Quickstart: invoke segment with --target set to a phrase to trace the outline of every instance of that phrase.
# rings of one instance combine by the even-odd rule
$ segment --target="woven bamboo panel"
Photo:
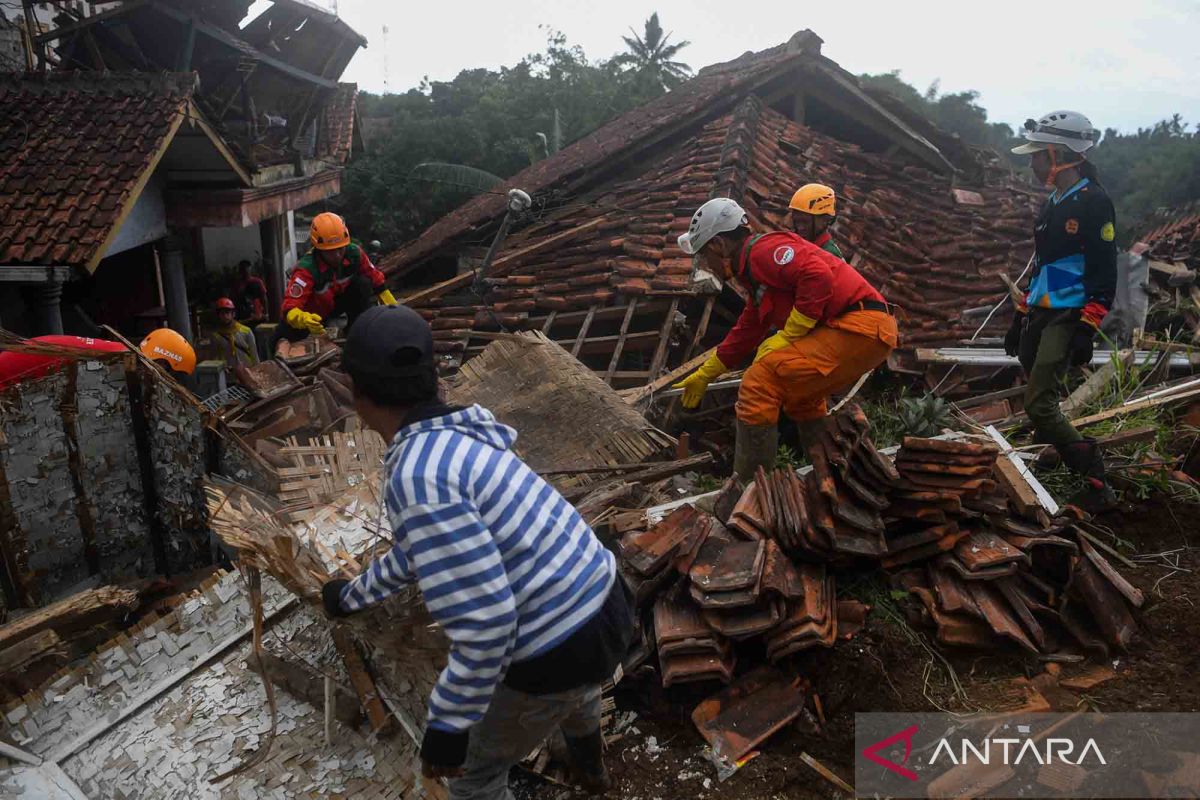
[[[447,387],[447,400],[461,405],[476,403],[491,411],[502,422],[516,429],[519,435],[514,449],[527,463],[540,471],[634,463],[647,459],[673,444],[671,437],[650,425],[638,411],[632,408],[597,375],[540,332],[522,332],[491,343],[479,356],[466,363]],[[577,475],[554,479],[560,488],[592,482],[595,476]]]

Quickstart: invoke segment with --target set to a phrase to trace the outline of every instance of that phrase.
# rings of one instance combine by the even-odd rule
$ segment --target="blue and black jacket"
[[[1030,308],[1082,308],[1090,302],[1098,302],[1108,309],[1112,308],[1117,280],[1115,214],[1112,201],[1098,182],[1084,178],[1060,195],[1057,190],[1049,196],[1035,223],[1035,271],[1026,300]]]

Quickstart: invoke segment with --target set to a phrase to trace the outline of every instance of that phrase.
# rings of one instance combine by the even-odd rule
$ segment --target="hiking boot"
[[[760,466],[766,471],[772,471],[776,462],[779,436],[777,426],[773,424],[765,425],[749,425],[737,419],[734,464],[734,476],[744,485],[753,482],[756,470]]]
[[[603,734],[599,728],[594,733],[581,737],[564,736],[572,767],[571,776],[572,781],[588,794],[602,794],[613,788],[613,782],[603,762]]]
[[[1118,504],[1116,496],[1107,480],[1103,459],[1094,439],[1086,438],[1064,446],[1055,446],[1064,464],[1074,473],[1084,476],[1085,484],[1084,488],[1069,499],[1068,504],[1077,506],[1089,514],[1095,514],[1115,508]]]

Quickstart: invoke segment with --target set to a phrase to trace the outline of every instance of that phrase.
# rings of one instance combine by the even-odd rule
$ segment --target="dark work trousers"
[[[567,738],[583,738],[599,730],[601,714],[601,687],[597,684],[551,694],[535,695],[515,690],[501,683],[497,687],[483,718],[471,731],[462,776],[449,781],[450,800],[512,800],[513,796],[508,787],[509,769],[522,760],[559,727]]]
[[[325,321],[344,313],[347,317],[347,333],[357,317],[375,304],[374,289],[369,279],[361,275],[357,275],[351,279],[343,292],[335,297],[333,311]],[[294,328],[283,319],[276,327],[276,332],[269,351],[273,354],[279,339],[283,338],[291,342],[301,341],[309,335],[307,330]]]
[[[1070,343],[1080,323],[1080,309],[1054,309],[1032,308],[1028,314],[1020,343],[1019,360],[1027,376],[1027,388],[1024,401],[1025,411],[1034,427],[1037,442],[1060,448],[1078,441],[1083,438],[1064,416],[1059,405],[1060,387],[1070,367],[1069,358]]]

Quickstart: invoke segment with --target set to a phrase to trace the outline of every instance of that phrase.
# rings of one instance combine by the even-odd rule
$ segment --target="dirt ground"
[[[704,684],[661,689],[657,672],[647,667],[625,678],[618,689],[618,709],[637,713],[631,728],[609,750],[606,759],[618,786],[611,796],[629,800],[677,800],[729,796],[744,800],[843,797],[841,792],[798,758],[804,751],[850,783],[853,779],[853,716],[856,711],[998,710],[1022,705],[1022,693],[1012,680],[1041,673],[1043,666],[1008,651],[1000,653],[943,652],[964,691],[956,694],[947,669],[905,626],[873,610],[866,626],[853,640],[839,642],[832,650],[808,651],[794,665],[820,698],[827,722],[821,727],[811,713],[764,743],[760,754],[722,784],[703,754],[704,744],[689,717],[697,703],[720,687]],[[1137,568],[1114,564],[1146,595],[1139,634],[1128,653],[1116,653],[1108,662],[1118,676],[1066,701],[1090,708],[1111,711],[1200,711],[1200,616],[1196,612],[1200,599],[1200,509],[1158,503],[1114,513],[1096,520],[1134,547],[1121,552],[1138,562]],[[522,778],[519,796],[563,800],[573,793],[535,778]],[[1071,676],[1096,665],[1063,665],[1062,676]],[[742,663],[757,663],[754,652],[745,652]],[[1184,548],[1153,560],[1144,557]]]

